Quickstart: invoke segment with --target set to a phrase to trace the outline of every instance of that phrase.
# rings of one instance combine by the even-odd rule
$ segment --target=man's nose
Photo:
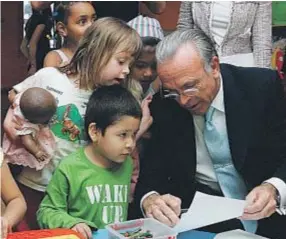
[[[190,97],[188,96],[186,96],[182,94],[180,94],[179,99],[179,103],[183,106],[185,106],[188,102],[190,99]]]

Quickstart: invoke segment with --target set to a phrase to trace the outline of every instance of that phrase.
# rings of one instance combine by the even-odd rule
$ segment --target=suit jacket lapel
[[[242,167],[246,157],[247,147],[249,138],[250,128],[252,124],[252,120],[249,108],[244,96],[243,98],[243,93],[235,83],[235,80],[241,80],[239,79],[234,79],[232,72],[228,65],[222,64],[221,67],[221,72],[223,81],[224,93],[224,101],[225,107],[226,123],[228,134],[229,144],[233,162],[237,169],[240,170]]]

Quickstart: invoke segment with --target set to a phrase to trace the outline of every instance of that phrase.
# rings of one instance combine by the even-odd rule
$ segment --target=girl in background
[[[50,128],[55,136],[57,147],[53,157],[47,165],[41,170],[25,167],[18,177],[17,180],[28,204],[28,210],[26,218],[25,218],[31,229],[38,228],[35,215],[39,205],[44,196],[44,193],[53,173],[55,169],[63,158],[85,144],[86,140],[84,129],[84,116],[88,100],[93,90],[100,85],[108,85],[119,84],[126,78],[129,73],[129,67],[140,52],[142,43],[139,35],[134,30],[121,20],[112,18],[102,18],[97,21],[88,28],[83,37],[74,55],[69,64],[61,68],[47,67],[42,69],[32,76],[28,78],[14,87],[17,92],[21,92],[31,87],[38,87],[43,88],[51,92],[57,100],[58,104],[57,112],[50,123]],[[15,130],[16,126],[11,119],[11,113],[9,108],[4,124],[4,130],[10,138],[16,138]]]
[[[134,66],[130,75],[131,80],[129,82],[133,82],[133,84],[140,83],[141,87],[139,85],[137,91],[141,93],[141,97],[145,97],[150,94],[152,95],[156,93],[159,89],[160,82],[157,76],[157,65],[155,53],[157,44],[164,38],[163,30],[158,20],[154,18],[139,16],[126,23],[130,26],[137,31],[141,38],[143,43],[143,47],[138,59],[136,59]]]
[[[126,23],[130,26],[137,31],[141,38],[143,45],[142,49],[139,56],[135,61],[134,65],[126,83],[128,89],[129,87],[134,96],[141,102],[143,112],[143,116],[141,126],[139,131],[137,135],[137,141],[142,136],[146,137],[147,135],[145,133],[153,122],[153,118],[150,114],[149,105],[152,99],[152,95],[159,91],[160,81],[158,77],[157,78],[156,55],[155,57],[156,46],[164,37],[163,30],[158,20],[154,18],[139,16]],[[132,202],[135,189],[138,179],[140,167],[139,160],[139,150],[141,144],[139,143],[136,151],[134,151],[133,158],[133,163],[134,167],[131,184],[131,202]],[[133,205],[131,203],[130,209]]]
[[[32,14],[27,22],[25,27],[25,31],[26,35],[25,34],[26,46],[25,44],[27,54],[28,62],[28,75],[32,75],[38,70],[42,68],[45,56],[50,51],[50,47],[49,40],[47,36],[51,35],[52,21],[52,15],[49,3],[44,9],[38,10],[34,9],[31,2],[32,8]]]
[[[96,20],[96,14],[94,8],[90,2],[78,1],[68,1],[66,2],[60,2],[56,7],[54,15],[55,15],[56,25],[57,32],[60,37],[61,45],[62,46],[60,49],[49,52],[46,56],[44,60],[44,67],[50,67],[48,66],[57,67],[69,63],[77,48],[79,40],[83,37],[84,33],[89,26]]]

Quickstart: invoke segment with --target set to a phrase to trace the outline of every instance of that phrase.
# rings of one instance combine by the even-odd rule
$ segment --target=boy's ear
[[[65,37],[67,36],[67,30],[65,24],[62,22],[58,22],[56,25],[56,29],[58,32],[60,36]]]
[[[88,132],[88,133],[92,141],[92,142],[96,142],[98,140],[99,132],[99,131],[96,126],[96,123],[91,123],[90,125],[89,123]]]

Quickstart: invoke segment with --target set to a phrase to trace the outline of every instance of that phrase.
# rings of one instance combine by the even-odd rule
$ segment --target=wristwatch
[[[276,199],[275,197],[276,203],[276,208],[280,208],[281,204],[281,197],[277,189],[276,191]]]
[[[279,178],[277,178],[273,177],[263,182],[265,183],[269,183],[275,187],[276,189],[275,198],[274,198],[276,202],[276,212],[281,215],[286,215],[286,185],[284,181]]]
[[[276,198],[275,196],[276,204],[276,212],[280,215],[285,215],[286,212],[284,207],[283,206],[282,204],[281,206],[281,197],[277,189],[276,192]]]

